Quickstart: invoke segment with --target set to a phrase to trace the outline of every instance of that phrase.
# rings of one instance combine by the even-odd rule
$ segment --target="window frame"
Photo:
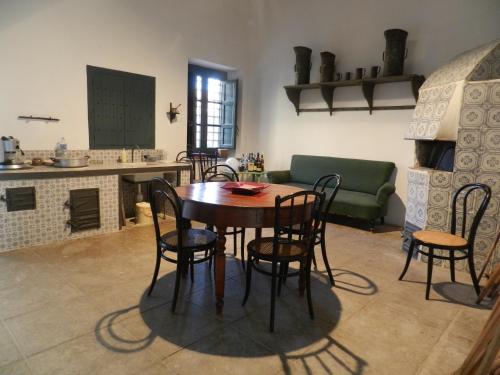
[[[227,81],[227,72],[225,71],[189,64],[188,67],[188,115],[187,138],[187,149],[191,152],[201,152],[212,153],[219,149],[222,142],[221,135],[219,135],[219,146],[214,148],[207,147],[207,134],[208,126],[217,126],[219,129],[219,134],[221,134],[223,123],[216,125],[208,124],[208,115],[207,110],[209,101],[208,98],[208,79],[214,78],[224,82]],[[196,76],[202,76],[201,103],[201,117],[200,125],[196,123],[196,106],[198,100],[196,96]],[[196,128],[197,124],[201,127],[201,136],[200,147],[196,147]],[[221,111],[223,111],[224,98],[221,98]]]

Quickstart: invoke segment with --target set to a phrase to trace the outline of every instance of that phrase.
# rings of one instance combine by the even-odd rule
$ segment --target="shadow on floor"
[[[189,301],[190,287],[191,283],[187,277],[184,281],[176,313],[171,314],[169,301],[159,306],[152,307],[146,289],[137,305],[110,313],[102,317],[96,325],[96,339],[110,351],[121,353],[130,353],[142,351],[152,345],[155,340],[160,339],[195,352],[226,357],[268,357],[277,354],[281,360],[283,373],[291,375],[290,362],[302,367],[301,371],[312,374],[313,372],[307,363],[320,364],[327,373],[333,373],[323,361],[333,361],[349,374],[362,374],[366,366],[366,362],[339,342],[332,334],[340,318],[342,310],[341,303],[335,292],[336,288],[349,292],[368,296],[377,293],[378,288],[371,280],[362,275],[343,269],[333,269],[337,287],[331,288],[328,281],[321,276],[313,278],[312,284],[315,313],[317,317],[328,316],[328,320],[317,318],[311,321],[308,316],[305,297],[300,297],[295,287],[287,283],[287,292],[277,299],[276,317],[279,327],[275,333],[268,332],[269,294],[265,294],[263,290],[270,290],[270,278],[262,276],[260,280],[252,280],[258,284],[254,297],[255,307],[236,321],[225,323],[223,319],[217,321],[213,307],[201,306]],[[137,309],[148,333],[139,338],[122,331],[116,323]],[[175,272],[170,272],[158,280],[155,290],[170,294],[175,278]],[[242,286],[237,291],[232,290],[233,299],[239,304],[230,308],[237,309],[245,291]],[[206,282],[200,293],[214,293],[213,282]],[[205,272],[205,275],[196,272],[195,283],[203,283],[203,277],[210,278],[211,272]],[[219,333],[225,327],[239,332],[236,339],[230,335]],[[217,346],[203,342],[214,338],[217,335]],[[209,329],[203,334],[199,334],[212,325],[213,329]],[[240,338],[247,343],[239,345]],[[250,348],[244,346],[251,342]]]
[[[371,230],[371,226],[369,222],[360,219],[348,217],[347,216],[329,215],[328,218],[328,222],[341,225],[363,230],[370,232]],[[402,229],[401,227],[392,225],[385,224],[381,224],[380,221],[377,221],[374,227],[373,233],[386,233],[390,232],[401,231]]]
[[[341,289],[353,293],[363,295],[367,295],[367,296],[376,294],[378,292],[378,288],[376,284],[370,279],[358,273],[353,272],[349,270],[341,269],[332,269],[333,274],[335,282],[335,288]],[[324,272],[326,275],[327,273],[325,270]]]
[[[357,375],[363,374],[364,370],[368,363],[360,357],[352,352],[338,341],[331,337],[326,337],[326,344],[316,350],[298,355],[294,355],[280,354],[280,359],[282,363],[282,369],[284,374],[288,375],[292,374],[292,370],[288,364],[292,361],[300,361],[300,368],[299,373],[304,373],[310,375],[314,374],[318,371],[312,368],[308,361],[314,361],[314,367],[316,368],[318,363],[325,373],[334,375],[333,367],[325,362],[328,360],[332,360],[342,369],[342,373]],[[295,368],[299,367],[297,364]]]
[[[476,294],[474,288],[471,284],[466,284],[458,282],[442,282],[440,283],[433,284],[433,290],[445,299],[443,302],[445,302],[462,305],[477,309],[491,309],[492,305],[491,301],[484,301],[483,304],[477,304],[476,301],[478,296]]]

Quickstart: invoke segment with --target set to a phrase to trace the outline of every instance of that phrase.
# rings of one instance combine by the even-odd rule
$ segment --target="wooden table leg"
[[[216,268],[216,311],[218,315],[222,314],[224,299],[225,273],[225,259],[226,227],[217,227],[217,244],[215,264]]]
[[[262,236],[262,228],[255,228],[255,239],[260,239]]]

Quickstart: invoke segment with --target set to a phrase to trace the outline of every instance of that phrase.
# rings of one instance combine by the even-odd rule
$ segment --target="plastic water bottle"
[[[60,158],[65,156],[66,152],[68,148],[67,144],[64,137],[62,137],[59,142],[57,142],[55,150],[55,156]]]

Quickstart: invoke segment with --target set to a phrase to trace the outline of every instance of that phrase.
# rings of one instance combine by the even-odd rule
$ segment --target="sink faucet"
[[[138,161],[140,162],[142,161],[141,154],[142,150],[141,149],[138,145],[134,145],[134,147],[132,149],[132,163],[136,162],[135,161],[134,156],[134,152],[137,148],[137,150],[139,153],[140,160]]]

